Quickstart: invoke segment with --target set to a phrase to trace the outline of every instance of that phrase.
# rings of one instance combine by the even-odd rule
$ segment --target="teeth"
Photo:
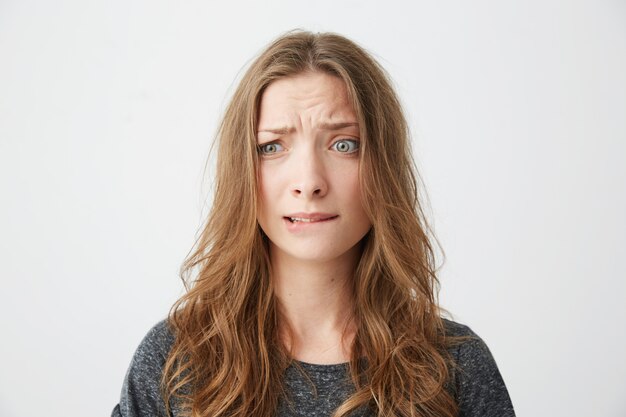
[[[331,216],[333,217],[323,218],[313,218],[315,219],[308,218],[288,217],[288,218],[292,223],[295,222],[300,222],[309,223],[322,221],[331,219],[337,216]]]
[[[308,223],[317,221],[318,220],[305,218],[300,218],[290,217],[290,220],[293,222],[306,222]]]

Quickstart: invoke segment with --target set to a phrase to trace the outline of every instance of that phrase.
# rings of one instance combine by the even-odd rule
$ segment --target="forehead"
[[[283,124],[288,124],[295,119],[305,119],[311,122],[320,121],[337,120],[348,121],[344,119],[356,120],[355,112],[349,100],[345,83],[338,77],[322,72],[307,72],[293,76],[281,78],[271,83],[265,90],[261,98],[259,112],[259,128],[268,127],[276,127],[268,125]]]

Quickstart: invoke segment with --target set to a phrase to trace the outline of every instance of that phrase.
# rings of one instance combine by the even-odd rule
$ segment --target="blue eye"
[[[357,140],[349,139],[341,139],[334,143],[331,148],[339,152],[343,153],[347,153],[347,154],[356,152],[359,148],[359,143]]]
[[[280,144],[272,142],[272,143],[263,144],[258,146],[259,152],[264,155],[271,155],[283,150],[285,149]]]

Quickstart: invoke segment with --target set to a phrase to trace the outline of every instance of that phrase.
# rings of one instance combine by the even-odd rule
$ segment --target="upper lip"
[[[337,215],[336,214],[326,213],[315,212],[311,213],[297,212],[299,213],[292,213],[285,216],[285,217],[292,218],[308,219],[316,221],[319,220],[325,220],[330,218],[337,217]]]

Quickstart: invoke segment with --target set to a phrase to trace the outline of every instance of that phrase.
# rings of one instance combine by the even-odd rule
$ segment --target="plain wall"
[[[0,319],[1,326],[0,417],[109,415],[119,398],[123,378],[136,346],[151,326],[164,317],[183,290],[177,271],[192,245],[210,199],[210,176],[203,173],[210,145],[225,104],[243,68],[271,39],[292,28],[340,32],[367,48],[391,74],[410,120],[417,160],[430,198],[431,218],[447,259],[441,270],[441,304],[485,339],[496,359],[519,416],[626,416],[625,250],[626,246],[626,7],[623,1],[366,1],[266,2],[169,1],[1,0],[0,7]]]

